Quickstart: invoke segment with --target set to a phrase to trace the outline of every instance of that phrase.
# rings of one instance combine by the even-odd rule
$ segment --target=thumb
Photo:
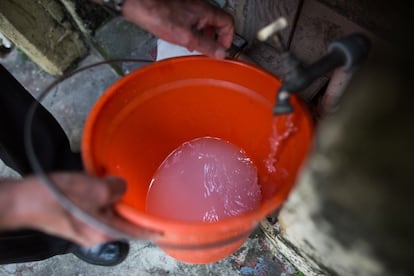
[[[200,37],[199,36],[198,50],[202,53],[215,58],[220,59],[224,59],[226,55],[225,50],[219,43],[212,39],[204,36]]]
[[[107,198],[107,203],[112,204],[118,202],[126,192],[126,183],[123,179],[113,176],[109,176],[103,179],[108,189]]]

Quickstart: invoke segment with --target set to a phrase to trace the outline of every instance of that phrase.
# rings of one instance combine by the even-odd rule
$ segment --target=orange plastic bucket
[[[97,176],[116,175],[125,179],[128,185],[126,194],[117,208],[120,214],[132,222],[142,227],[162,233],[162,237],[155,242],[170,255],[181,261],[192,263],[210,263],[227,257],[239,248],[262,219],[284,202],[295,181],[299,169],[308,152],[312,136],[312,121],[304,105],[294,96],[292,102],[294,108],[293,121],[297,130],[286,142],[278,153],[275,173],[270,173],[265,164],[270,150],[269,140],[274,126],[281,127],[286,123],[283,117],[274,119],[271,111],[274,104],[276,92],[280,85],[280,81],[272,75],[256,67],[241,62],[229,60],[216,60],[199,56],[192,56],[164,60],[144,67],[124,77],[109,88],[96,103],[87,119],[82,140],[82,151],[84,163],[88,172]],[[229,141],[244,150],[257,166],[263,199],[259,208],[246,214],[212,223],[174,221],[145,213],[145,202],[148,188],[153,175],[161,163],[170,153],[184,142],[203,136],[217,137]]]

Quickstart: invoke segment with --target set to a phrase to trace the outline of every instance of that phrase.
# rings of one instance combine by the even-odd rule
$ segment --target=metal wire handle
[[[159,233],[144,229],[138,226],[134,230],[134,235],[126,233],[107,224],[99,220],[85,211],[70,200],[48,176],[40,164],[35,152],[34,146],[32,142],[32,124],[35,113],[40,103],[51,90],[52,89],[63,81],[81,72],[103,65],[115,63],[126,62],[149,63],[153,62],[152,60],[138,59],[114,59],[91,64],[73,71],[65,75],[54,81],[42,91],[37,101],[34,101],[30,107],[26,117],[24,128],[24,140],[25,148],[30,165],[35,173],[52,193],[64,209],[86,224],[92,227],[100,230],[114,238],[121,239],[141,239],[150,240],[161,234]]]

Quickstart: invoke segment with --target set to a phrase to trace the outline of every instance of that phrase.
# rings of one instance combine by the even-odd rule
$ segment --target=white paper
[[[170,43],[161,39],[157,39],[157,55],[156,59],[157,61],[169,58],[183,56],[197,55],[201,55],[201,53],[197,51],[189,51],[187,48]]]

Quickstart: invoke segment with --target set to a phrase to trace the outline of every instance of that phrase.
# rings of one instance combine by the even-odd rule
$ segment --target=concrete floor
[[[54,257],[43,261],[19,264],[12,264],[0,266],[0,276],[7,275],[108,275],[297,275],[297,271],[283,256],[276,251],[260,230],[257,230],[243,246],[235,253],[226,259],[216,263],[207,265],[191,265],[182,263],[166,255],[161,249],[147,241],[131,241],[131,250],[127,260],[115,267],[100,267],[87,264],[70,254]],[[109,85],[119,78],[116,70],[127,73],[138,68],[141,64],[121,64],[117,69],[106,65],[89,70],[73,77],[61,83],[46,96],[42,102],[47,109],[54,115],[61,124],[70,139],[73,150],[79,150],[80,139],[85,119],[90,109],[96,100]],[[79,63],[79,67],[103,60],[101,53],[108,58],[137,58],[154,59],[155,38],[139,29],[117,18],[107,24],[97,32],[94,38],[100,50],[100,54],[93,51]],[[0,62],[36,97],[56,78],[42,71],[38,66],[33,64],[19,49],[15,49],[4,58],[0,58]],[[20,177],[0,161],[0,177],[7,176]]]

